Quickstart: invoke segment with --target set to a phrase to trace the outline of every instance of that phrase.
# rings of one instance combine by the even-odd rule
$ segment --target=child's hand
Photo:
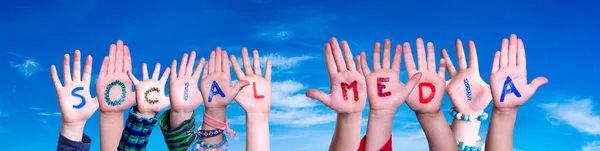
[[[148,75],[147,63],[143,63],[142,70],[143,78],[141,82],[133,75],[131,71],[127,72],[130,78],[133,82],[135,86],[136,90],[137,104],[137,110],[138,114],[144,117],[149,118],[153,117],[159,112],[165,108],[170,105],[169,98],[165,96],[165,86],[168,76],[167,76],[170,72],[170,68],[166,68],[166,69],[159,81],[160,63],[156,64],[151,80]]]
[[[195,71],[192,70],[194,66],[196,57],[196,53],[192,51],[189,60],[188,58],[188,54],[184,54],[180,64],[179,73],[177,73],[177,61],[173,60],[171,68],[170,77],[170,85],[169,94],[172,111],[170,116],[173,116],[174,112],[179,113],[192,114],[195,109],[203,102],[202,96],[198,88],[198,81],[203,67],[205,63],[205,59],[201,58],[200,62],[196,67]],[[177,119],[181,122],[190,117],[180,117],[184,119]]]
[[[451,78],[446,83],[446,91],[451,99],[450,99],[458,112],[464,114],[466,113],[470,115],[480,115],[490,102],[492,98],[489,86],[480,76],[478,65],[478,60],[475,45],[473,41],[469,41],[469,49],[470,65],[468,68],[462,43],[460,40],[456,40],[456,52],[458,57],[459,71],[457,72],[445,49],[442,49],[442,55]]]
[[[363,74],[358,72],[355,65],[351,51],[346,41],[341,42],[344,53],[343,57],[337,40],[335,38],[331,38],[330,42],[325,45],[325,56],[330,79],[330,94],[325,94],[323,91],[316,89],[307,90],[306,95],[311,98],[318,100],[330,108],[338,112],[338,114],[343,113],[358,113],[362,112],[365,106],[366,98],[366,82]]]
[[[366,56],[364,52],[362,52],[360,57],[356,59],[360,66],[359,72],[361,72],[365,75],[368,86],[367,87],[371,110],[389,110],[394,114],[397,108],[402,104],[421,78],[421,73],[417,73],[411,77],[406,86],[399,80],[400,69],[401,53],[402,49],[399,44],[396,48],[396,52],[393,59],[392,67],[390,69],[390,57],[391,41],[387,38],[384,46],[383,61],[380,65],[380,42],[376,43],[373,54],[373,64],[374,72],[371,73],[366,60]]]
[[[80,60],[81,56],[79,49],[75,51],[74,62],[73,77],[71,77],[69,55],[65,53],[64,60],[64,85],[62,85],[57,73],[56,68],[53,64],[51,67],[51,72],[53,81],[57,92],[63,124],[63,130],[60,131],[64,136],[72,140],[82,140],[83,128],[86,122],[94,113],[99,107],[97,99],[91,97],[89,89],[91,77],[92,65],[92,56],[87,56],[82,79],[80,76],[81,70]],[[65,134],[73,131],[78,131],[71,134]]]
[[[440,60],[440,65],[438,73],[436,75],[436,67],[434,49],[434,45],[430,42],[427,44],[428,54],[426,58],[424,44],[422,38],[417,38],[417,57],[419,70],[416,69],[409,42],[404,43],[404,51],[405,63],[409,77],[411,77],[418,73],[422,74],[420,81],[414,89],[407,99],[407,103],[411,109],[417,113],[436,113],[440,111],[440,107],[444,92],[445,86],[444,75],[445,77],[445,65],[444,60]]]
[[[263,113],[268,114],[270,110],[271,96],[272,91],[271,78],[271,63],[270,59],[267,59],[266,64],[265,74],[264,78],[261,74],[260,65],[260,58],[257,50],[253,50],[253,64],[254,68],[251,67],[248,52],[248,50],[244,47],[242,50],[242,59],[244,68],[246,72],[245,75],[240,67],[238,62],[235,56],[231,54],[231,58],[235,73],[239,81],[237,82],[247,81],[253,85],[244,87],[235,98],[235,99],[247,113]]]
[[[516,109],[527,101],[535,92],[539,87],[547,83],[549,81],[544,77],[536,77],[528,86],[527,79],[526,60],[524,46],[522,40],[517,38],[517,36],[513,34],[510,38],[510,43],[506,38],[502,42],[501,52],[496,52],[494,59],[490,81],[492,93],[494,100],[494,107],[498,109]]]
[[[105,57],[97,80],[96,89],[100,106],[100,110],[103,112],[121,112],[127,109],[135,103],[135,95],[132,91],[132,82],[126,73],[131,70],[131,58],[128,46],[124,45],[120,39],[115,46],[113,43],[110,47],[109,57]]]
[[[204,68],[204,73],[200,85],[206,108],[209,109],[211,108],[222,109],[226,108],[232,101],[236,96],[241,89],[249,84],[247,81],[241,80],[232,86],[230,70],[230,64],[227,53],[226,51],[222,51],[220,47],[217,47],[216,50],[211,52],[209,61],[208,66]]]

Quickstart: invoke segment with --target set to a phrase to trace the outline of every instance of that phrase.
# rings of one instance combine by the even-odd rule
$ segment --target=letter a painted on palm
[[[264,95],[258,95],[257,92],[256,87],[256,83],[254,82],[253,81],[252,86],[253,86],[254,98],[260,99],[264,98]]]
[[[432,83],[428,82],[421,82],[423,83],[419,83],[419,99],[420,103],[425,104],[429,103],[433,98],[435,94],[436,90],[434,85]],[[423,87],[429,87],[431,89],[431,93],[430,94],[427,98],[423,98]]]
[[[217,82],[215,81],[213,81],[213,82],[210,89],[210,93],[208,98],[208,102],[211,102],[214,95],[218,94],[222,97],[226,97],[226,96],[220,88]]]
[[[502,93],[500,100],[500,102],[504,102],[505,96],[507,94],[514,93],[516,97],[520,98],[521,96],[520,92],[518,90],[512,81],[513,80],[509,77],[507,77],[505,81],[503,86]]]

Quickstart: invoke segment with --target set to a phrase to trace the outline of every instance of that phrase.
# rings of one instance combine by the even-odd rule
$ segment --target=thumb
[[[305,95],[310,98],[321,101],[321,102],[327,106],[329,106],[330,98],[329,94],[327,94],[320,90],[316,89],[311,89],[307,91]]]
[[[245,80],[241,80],[237,82],[236,83],[233,87],[233,94],[235,94],[234,96],[238,94],[240,90],[246,86],[247,86],[251,83],[249,81]]]
[[[131,79],[134,85],[135,85],[139,83],[140,81],[133,75],[132,71],[128,71],[127,73],[130,79],[130,81]]]
[[[411,77],[410,78],[408,82],[406,83],[405,87],[408,92],[407,94],[413,93],[411,92],[415,89],[414,88],[419,82],[422,76],[422,73],[418,72],[420,73],[417,73]]]
[[[541,86],[547,83],[548,83],[548,79],[544,77],[538,77],[534,79],[529,85],[532,89],[533,87],[533,92],[534,92]]]

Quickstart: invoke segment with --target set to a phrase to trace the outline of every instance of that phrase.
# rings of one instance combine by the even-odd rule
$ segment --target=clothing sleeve
[[[393,150],[392,145],[392,137],[390,134],[390,137],[386,143],[378,150],[380,151],[391,151]],[[358,151],[364,151],[365,149],[366,133],[365,136],[361,139],[359,149],[358,147]]]
[[[65,137],[61,134],[59,134],[57,149],[57,151],[89,151],[91,146],[91,139],[88,135],[84,134],[83,134],[81,142],[77,142],[69,139]]]
[[[143,117],[138,116],[134,111],[131,111],[125,125],[119,145],[117,149],[120,151],[127,151],[134,150],[136,151],[141,150],[145,150],[149,140],[149,137],[152,131],[158,120],[156,116],[148,119]]]
[[[169,123],[170,119],[170,109],[164,113],[164,114],[160,116],[158,122],[162,132],[163,132],[164,139],[170,151],[184,151],[193,145],[198,139],[197,135],[193,135],[193,131],[196,129],[195,124],[195,119],[193,115],[189,119],[184,121],[179,127],[172,128]]]

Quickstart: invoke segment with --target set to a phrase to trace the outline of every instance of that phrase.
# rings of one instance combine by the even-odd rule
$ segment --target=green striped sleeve
[[[164,114],[160,116],[158,122],[161,129],[163,133],[164,138],[169,150],[174,151],[184,151],[192,145],[198,140],[197,136],[190,133],[196,129],[195,124],[195,119],[193,115],[189,119],[184,121],[179,127],[173,128],[170,125],[170,109],[164,113]]]

